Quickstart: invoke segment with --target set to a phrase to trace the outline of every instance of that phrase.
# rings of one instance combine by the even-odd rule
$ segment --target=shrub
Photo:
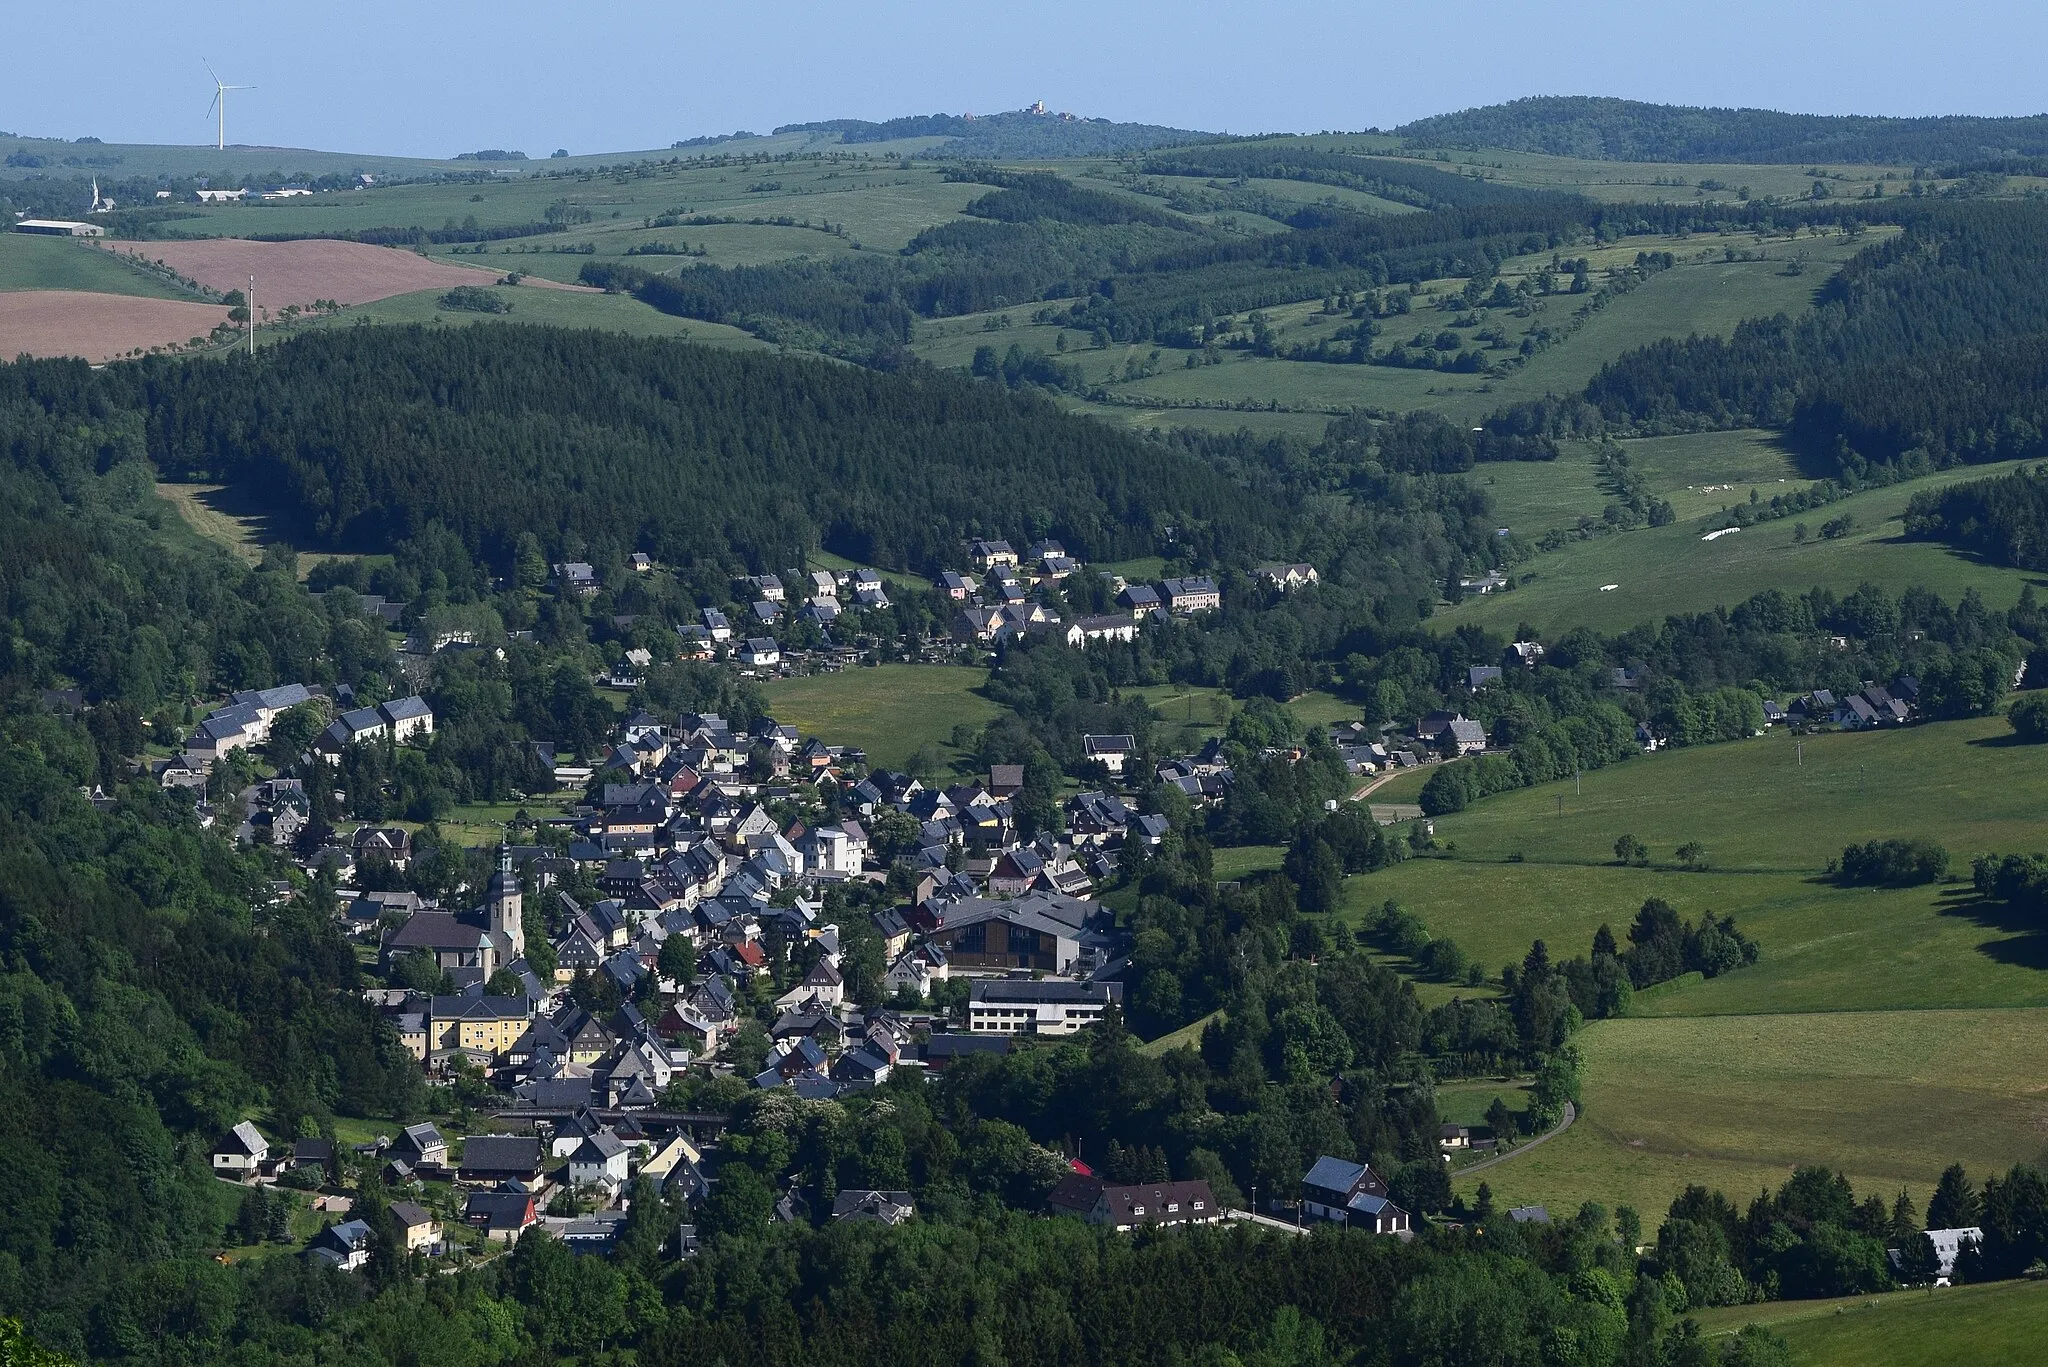
[[[502,314],[511,311],[512,304],[485,286],[461,285],[453,288],[440,297],[437,304],[443,309],[493,314]]]
[[[2008,711],[2008,721],[2019,740],[2029,743],[2048,742],[2048,692],[2035,692],[2016,700]]]

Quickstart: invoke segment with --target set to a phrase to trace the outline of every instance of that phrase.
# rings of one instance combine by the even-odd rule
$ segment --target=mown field
[[[853,744],[865,749],[875,768],[901,768],[921,747],[932,747],[949,763],[965,758],[949,744],[954,726],[964,724],[978,728],[1001,710],[974,691],[987,681],[986,671],[950,666],[892,664],[768,683],[765,688],[775,719],[835,744]]]
[[[1778,1302],[1694,1312],[1711,1339],[1737,1332],[1744,1324],[1762,1323],[1787,1340],[1798,1367],[2021,1367],[2041,1360],[2043,1339],[2048,1337],[2048,1286],[2030,1280],[1829,1300]]]
[[[1585,1199],[1636,1206],[1653,1226],[1671,1199],[1689,1183],[1716,1188],[1743,1202],[1761,1188],[1778,1186],[1799,1164],[1822,1162],[1847,1173],[1859,1191],[1892,1197],[1903,1185],[1923,1204],[1942,1168],[1958,1160],[1979,1174],[2039,1158],[2048,1142],[2048,1110],[2038,1086],[2048,1067],[2048,1009],[1760,1015],[1594,1022],[1578,1038],[1587,1060],[1584,1113],[1565,1135],[1459,1184],[1468,1190],[1484,1179],[1502,1204],[1542,1204],[1569,1211]]]

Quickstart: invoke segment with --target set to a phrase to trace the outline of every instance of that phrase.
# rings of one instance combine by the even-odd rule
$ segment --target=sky
[[[1417,117],[1534,94],[1598,94],[1680,104],[1748,105],[1816,113],[2031,115],[2047,108],[2038,55],[2048,46],[2048,8],[2033,0],[1856,0],[1724,0],[1714,5],[1647,0],[1428,0],[1304,3],[1299,0],[1042,0],[999,6],[928,0],[571,3],[522,0],[180,0],[107,0],[71,5],[24,2],[10,12],[0,53],[0,129],[28,135],[160,143],[211,142],[209,60],[225,81],[259,87],[230,96],[229,141],[391,155],[444,156],[481,147],[584,153],[665,147],[681,138],[828,118],[999,111],[1042,100],[1080,114],[1229,133],[1386,129]]]

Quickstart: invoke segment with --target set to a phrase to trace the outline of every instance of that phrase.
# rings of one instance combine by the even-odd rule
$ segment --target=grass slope
[[[2003,464],[1955,470],[1855,495],[1801,518],[1813,534],[1824,521],[1846,514],[1854,518],[1854,530],[1836,539],[1794,544],[1794,519],[1766,523],[1708,542],[1701,540],[1706,525],[1699,519],[1580,542],[1535,557],[1518,571],[1526,581],[1513,592],[1485,595],[1439,613],[1433,622],[1445,630],[1471,622],[1505,632],[1525,620],[1552,637],[1581,625],[1605,631],[1619,630],[1672,613],[1733,605],[1768,587],[1802,590],[1819,584],[1845,593],[1868,581],[1896,593],[1917,583],[1954,599],[1973,586],[2000,609],[2015,600],[2023,584],[2040,576],[1981,563],[1931,542],[1904,542],[1899,521],[1914,492],[2006,472],[2013,466]],[[1683,447],[1673,446],[1664,455],[1671,469],[1683,468]]]
[[[584,327],[642,336],[670,337],[706,345],[772,351],[774,347],[731,325],[679,318],[658,311],[630,296],[543,288],[526,288],[508,292],[514,307],[506,314],[487,314],[441,308],[438,303],[444,292],[438,289],[411,293],[348,308],[331,317],[310,319],[293,327],[273,327],[259,332],[259,344],[274,344],[305,328],[351,326],[361,322],[403,324],[518,324]]]
[[[1825,1162],[1846,1172],[1859,1190],[1891,1195],[1903,1185],[1924,1201],[1941,1169],[1958,1160],[1980,1173],[2040,1156],[2048,1117],[2035,1083],[2048,1067],[2048,1009],[1783,1015],[1595,1022],[1579,1038],[1588,1063],[1582,1119],[1563,1136],[1482,1174],[1501,1204],[1541,1203],[1572,1210],[1585,1198],[1636,1206],[1652,1223],[1684,1185],[1701,1182],[1743,1200],[1764,1186],[1776,1187],[1799,1164]]]
[[[1710,1338],[1732,1333],[1749,1323],[1765,1324],[1790,1342],[1794,1362],[1802,1367],[2013,1367],[2038,1361],[2048,1332],[2048,1288],[2037,1282],[2020,1281],[1829,1300],[1780,1302],[1694,1312]]]

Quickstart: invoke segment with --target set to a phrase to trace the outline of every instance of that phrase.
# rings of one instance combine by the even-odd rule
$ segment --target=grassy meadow
[[[309,318],[295,325],[269,327],[259,333],[260,344],[275,344],[302,330],[352,326],[362,323],[444,325],[519,324],[593,328],[639,336],[666,337],[706,345],[741,349],[772,350],[773,346],[734,326],[667,315],[628,295],[522,287],[511,292],[512,310],[498,315],[440,308],[441,290],[418,291],[348,308],[333,316]]]

